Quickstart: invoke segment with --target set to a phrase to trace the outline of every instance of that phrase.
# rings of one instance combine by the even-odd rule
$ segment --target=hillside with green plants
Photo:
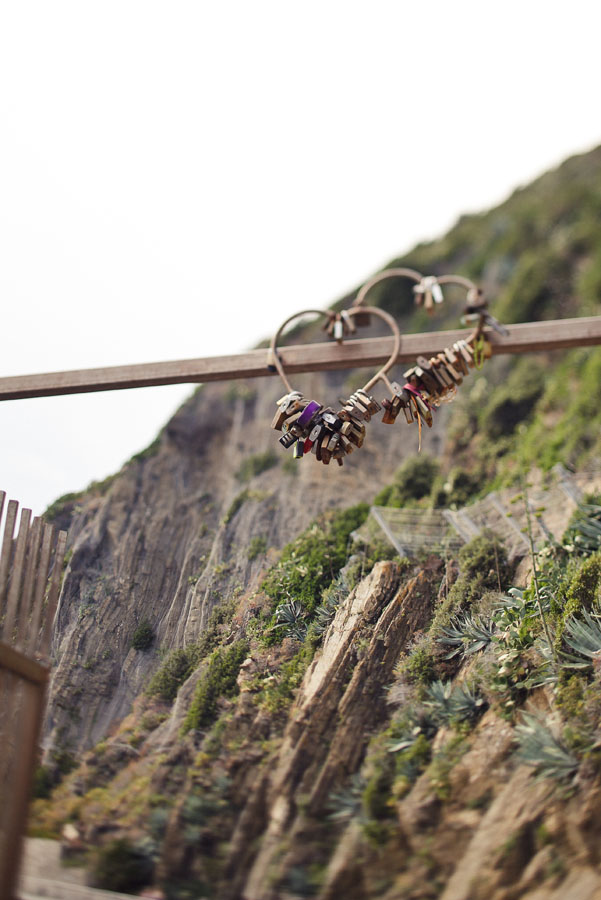
[[[132,892],[151,885],[168,900],[290,900],[302,897],[401,900],[550,900],[597,897],[601,889],[601,868],[597,847],[601,824],[601,497],[591,474],[590,493],[574,511],[567,528],[535,546],[531,486],[549,483],[556,463],[581,473],[601,469],[601,350],[596,348],[492,360],[465,380],[454,403],[440,413],[418,456],[416,427],[381,427],[377,453],[366,447],[338,474],[305,459],[295,469],[280,452],[269,426],[277,384],[206,386],[177,412],[149,453],[131,461],[102,488],[70,496],[51,511],[70,527],[70,549],[54,645],[55,675],[31,822],[32,834],[59,838],[67,821],[78,830],[77,854],[96,886]],[[434,274],[460,272],[482,283],[496,318],[509,322],[601,314],[601,153],[601,149],[567,161],[486,214],[464,216],[446,236],[391,262]],[[359,544],[354,538],[374,505],[408,509],[457,508],[506,485],[514,485],[514,507],[524,511],[529,552],[511,559],[499,537],[483,532],[458,552],[399,557],[382,534]],[[416,309],[406,282],[388,281],[375,287],[373,301],[397,316],[404,331],[456,327],[463,298],[449,289],[434,318]],[[311,390],[335,394],[355,383],[358,373],[313,376]]]

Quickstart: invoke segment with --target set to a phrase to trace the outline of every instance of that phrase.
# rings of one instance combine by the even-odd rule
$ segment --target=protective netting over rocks
[[[546,484],[528,486],[525,494],[517,488],[491,493],[472,504],[459,509],[435,509],[372,507],[367,522],[353,534],[356,540],[366,543],[383,534],[401,556],[414,556],[420,553],[434,552],[443,555],[455,553],[463,543],[486,531],[496,535],[503,543],[510,558],[525,555],[529,549],[527,502],[534,546],[537,550],[547,541],[560,540],[576,507],[585,494],[601,491],[601,471],[595,470],[574,475],[561,466],[556,466]]]

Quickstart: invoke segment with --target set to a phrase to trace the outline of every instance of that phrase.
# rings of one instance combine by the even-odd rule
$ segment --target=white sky
[[[4,4],[0,16],[0,290],[2,317],[1,375],[213,355],[241,351],[269,334],[296,308],[326,305],[418,240],[442,234],[461,213],[486,208],[567,156],[600,144],[598,41],[601,15],[592,2],[395,2],[196,2],[22,0]],[[191,388],[171,387],[0,403],[0,487],[39,513],[57,496],[115,471],[133,453],[146,446]]]

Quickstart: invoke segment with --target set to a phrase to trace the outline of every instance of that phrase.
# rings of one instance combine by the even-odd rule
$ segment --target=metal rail
[[[276,374],[274,367],[269,367],[268,350],[254,350],[242,354],[175,361],[16,376],[0,378],[0,400],[9,400],[185,383],[197,383],[268,376]],[[508,325],[509,334],[503,337],[494,332],[487,332],[495,354],[519,354],[601,344],[601,316]],[[334,342],[291,346],[277,350],[285,363],[286,371],[291,374],[324,370],[335,370],[382,365],[392,353],[393,337],[378,338],[350,340],[340,344]],[[418,355],[432,356],[466,335],[466,330],[403,334],[397,363],[412,362]]]

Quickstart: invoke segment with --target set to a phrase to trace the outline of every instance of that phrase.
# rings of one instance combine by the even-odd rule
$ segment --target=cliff
[[[511,619],[501,600],[515,578],[498,543],[478,542],[453,559],[399,560],[381,539],[361,549],[350,538],[372,504],[426,508],[462,504],[537,467],[539,479],[557,462],[580,468],[596,464],[601,452],[601,355],[594,350],[516,360],[496,359],[464,382],[456,402],[440,410],[418,458],[416,428],[370,422],[365,445],[340,468],[289,459],[269,425],[282,388],[276,379],[200,387],[179,410],[151,446],[108,481],[57,501],[47,515],[69,530],[69,554],[53,644],[54,670],[45,736],[46,756],[32,822],[37,833],[58,835],[65,820],[76,822],[85,848],[102,848],[91,863],[97,882],[116,889],[159,882],[169,899],[206,896],[268,900],[284,897],[480,898],[591,896],[600,890],[597,853],[596,669],[548,672],[540,642],[545,630],[531,586]],[[465,217],[443,238],[394,261],[430,272],[461,271],[484,282],[495,314],[507,321],[598,313],[601,282],[601,150],[570,160],[488,213]],[[567,617],[594,604],[599,581],[595,562],[564,549],[547,553],[544,610],[560,647]],[[524,703],[556,720],[565,772],[536,781],[516,756]],[[412,330],[449,326],[458,316],[452,293],[435,321],[413,312],[406,287],[390,282],[374,292],[374,300]],[[304,375],[297,382],[306,395],[331,403],[364,382],[363,372]],[[450,656],[443,629],[470,630],[459,615],[485,616],[491,636],[474,654]],[[119,855],[139,863],[137,883],[108,882]],[[553,741],[540,733],[539,752]]]

